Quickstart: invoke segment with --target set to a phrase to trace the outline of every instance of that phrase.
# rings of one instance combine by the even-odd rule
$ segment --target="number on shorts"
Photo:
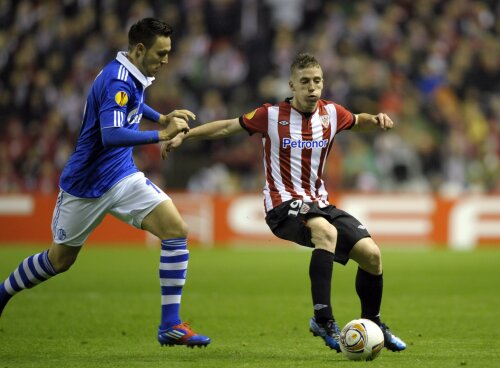
[[[297,216],[299,213],[301,206],[302,208],[303,201],[301,200],[296,200],[292,202],[289,204],[290,210],[288,211],[288,215]]]
[[[152,187],[157,193],[161,193],[160,189],[152,182],[148,179],[146,179],[146,184],[152,186]]]

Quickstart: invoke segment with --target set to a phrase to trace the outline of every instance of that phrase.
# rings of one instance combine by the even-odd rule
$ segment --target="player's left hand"
[[[384,130],[392,129],[394,125],[393,121],[391,119],[387,114],[383,113],[377,113],[379,114],[373,116],[372,121],[376,124],[378,125]]]
[[[162,160],[166,159],[169,152],[170,152],[181,145],[183,141],[184,132],[177,135],[177,136],[170,140],[162,142],[161,147],[161,156]]]
[[[166,141],[161,143],[161,159],[164,160],[167,158],[168,154],[170,151],[168,144],[169,141]]]

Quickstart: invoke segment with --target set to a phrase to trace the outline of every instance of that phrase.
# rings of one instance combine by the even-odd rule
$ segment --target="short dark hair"
[[[292,63],[290,69],[291,73],[292,72],[296,69],[302,69],[310,67],[320,67],[320,65],[316,58],[312,55],[308,53],[299,53],[295,58]]]
[[[129,48],[133,47],[140,43],[144,44],[146,48],[150,48],[153,44],[158,36],[170,37],[173,32],[173,30],[171,26],[165,22],[154,18],[145,18],[140,20],[136,23],[131,26],[128,35],[129,44]]]

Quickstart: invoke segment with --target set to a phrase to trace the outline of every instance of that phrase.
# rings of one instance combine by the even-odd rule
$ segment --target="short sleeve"
[[[252,111],[245,114],[240,117],[240,122],[241,126],[251,134],[258,133],[265,134],[268,129],[268,108],[269,104],[266,104]]]
[[[101,95],[99,117],[101,128],[114,127],[119,127],[124,126],[127,112],[127,105],[132,97],[132,92],[129,84],[122,80],[118,79],[110,80],[109,84],[105,85]]]
[[[337,104],[338,103],[333,103],[335,107],[337,115],[337,132],[348,129],[352,128],[355,122],[355,119],[354,114],[341,105]]]

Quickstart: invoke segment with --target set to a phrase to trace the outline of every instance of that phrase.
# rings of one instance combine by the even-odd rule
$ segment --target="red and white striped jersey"
[[[251,134],[258,133],[262,135],[262,140],[264,155],[263,159],[266,178],[266,182],[263,189],[265,210],[267,212],[284,202],[291,199],[301,199],[306,202],[318,202],[321,207],[328,205],[328,194],[322,179],[322,175],[327,157],[332,147],[335,134],[345,129],[350,129],[355,123],[354,115],[342,106],[331,101],[319,100],[317,109],[309,117],[293,108],[288,100],[275,105],[265,104],[255,110],[240,117],[240,124]]]

